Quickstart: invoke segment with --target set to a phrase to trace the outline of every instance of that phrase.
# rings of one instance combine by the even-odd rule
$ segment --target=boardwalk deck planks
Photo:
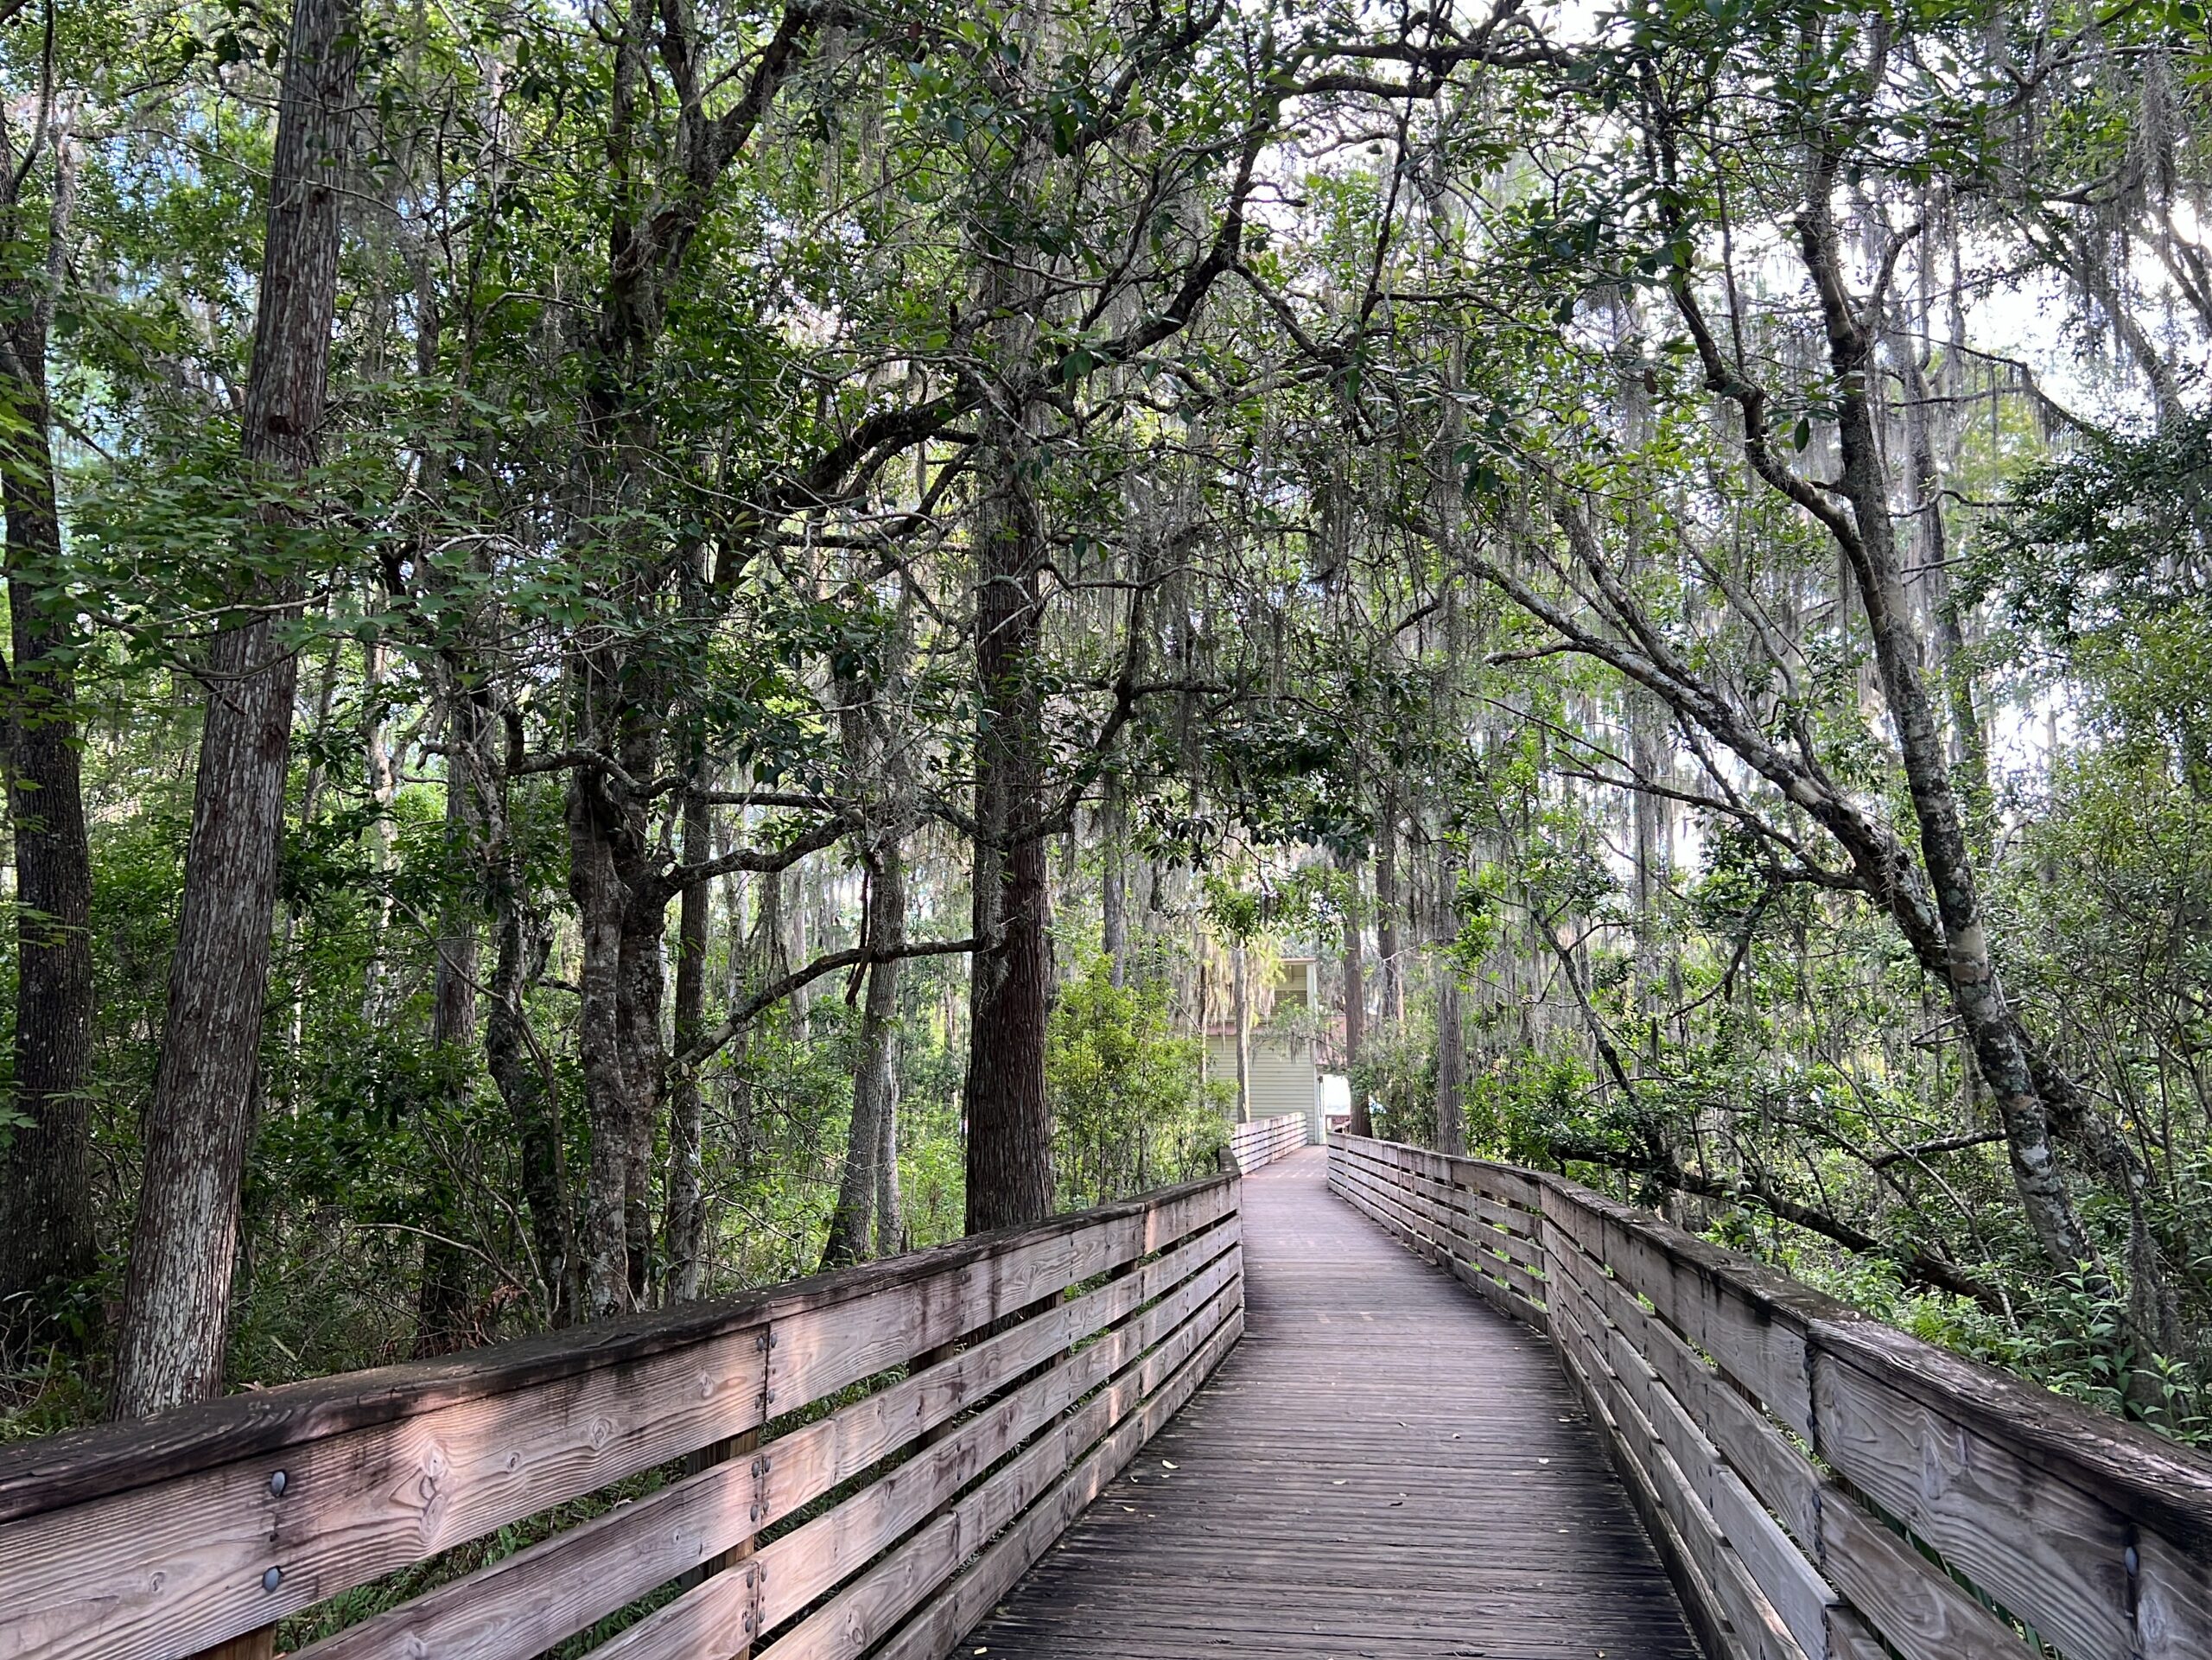
[[[1208,1385],[963,1645],[998,1660],[1128,1660],[1142,1657],[1368,1655],[1408,1660],[1471,1654],[1690,1660],[1698,1651],[1662,1568],[1605,1462],[1604,1445],[1569,1392],[1543,1340],[1485,1311],[1450,1279],[1408,1262],[1381,1232],[1322,1193],[1321,1158],[1310,1152],[1270,1167],[1243,1184],[1249,1301],[1245,1337]]]

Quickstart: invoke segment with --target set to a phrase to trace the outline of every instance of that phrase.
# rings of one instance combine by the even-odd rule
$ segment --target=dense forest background
[[[1949,1345],[2183,1438],[2212,1439],[2212,43],[2192,2],[1636,0],[1622,8],[1053,0],[962,7],[643,0],[0,2],[0,507],[6,531],[10,1074],[0,1107],[0,1434],[16,1435],[757,1284],[1089,1204],[1209,1169],[1243,1097],[1204,1034],[1294,1027],[1351,1079],[1355,1129],[1568,1170]],[[1285,957],[1322,959],[1313,1006],[1268,1005]]]

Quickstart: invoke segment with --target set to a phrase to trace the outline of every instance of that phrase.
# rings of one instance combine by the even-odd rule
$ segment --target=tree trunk
[[[899,1255],[908,1250],[898,1160],[898,1077],[895,1061],[890,1070],[890,1087],[885,1108],[880,1117],[881,1140],[876,1160],[877,1183],[876,1208],[877,1252],[880,1256]]]
[[[865,1000],[856,1050],[847,1157],[823,1260],[825,1269],[898,1252],[902,1243],[895,1161],[900,962],[895,954],[906,945],[906,886],[903,843],[913,823],[909,777],[895,712],[901,705],[914,600],[911,588],[903,599],[876,677],[842,676],[837,686],[846,793],[866,806],[864,854],[868,869],[860,938],[866,950],[880,954],[867,966]]]
[[[970,1027],[967,1087],[966,1230],[970,1233],[1042,1220],[1052,1211],[1053,1185],[1050,1124],[1044,1087],[1047,993],[1046,851],[1039,824],[1044,785],[1040,702],[1037,684],[1043,532],[1033,489],[1034,451],[1026,408],[992,408],[983,422],[982,445],[993,474],[988,506],[977,537],[979,560],[976,654],[979,700],[972,932],[981,944],[971,959]]]
[[[1357,1067],[1363,1043],[1365,999],[1362,932],[1358,916],[1359,897],[1358,864],[1348,858],[1344,864],[1349,881],[1343,945],[1344,1065],[1348,1074]],[[1366,1092],[1354,1078],[1350,1091],[1350,1128],[1351,1134],[1364,1136],[1373,1134]]]
[[[1917,506],[1914,560],[1936,629],[1937,666],[1950,706],[1952,755],[1965,780],[1969,840],[1986,855],[1986,825],[1976,826],[1974,819],[1987,813],[1991,796],[1986,738],[1976,705],[1961,613],[1952,588],[1942,497],[1942,473],[1936,447],[1936,395],[1910,336],[1896,332],[1890,347],[1904,376],[1912,496]]]
[[[484,1032],[486,1066],[505,1103],[517,1137],[524,1197],[531,1218],[532,1244],[550,1319],[556,1326],[572,1322],[582,1305],[581,1266],[575,1240],[566,1165],[566,1148],[555,1077],[531,1029],[525,999],[543,973],[551,933],[531,907],[521,862],[503,829],[492,835],[487,856],[495,959]]]
[[[586,765],[572,772],[568,795],[569,889],[579,912],[579,1051],[590,1139],[582,1256],[583,1316],[593,1320],[641,1306],[646,1299],[652,1260],[651,1162],[665,1061],[661,1024],[665,974],[663,947],[670,888],[658,868],[643,807],[612,770]],[[609,649],[585,653],[571,668],[577,728],[592,748],[611,753],[630,779],[651,778],[661,757],[662,677]]]
[[[5,671],[7,785],[16,854],[16,975],[12,1103],[24,1121],[12,1132],[0,1179],[0,1331],[42,1332],[52,1291],[90,1275],[96,1266],[87,1084],[94,989],[89,927],[92,877],[81,789],[72,663],[76,638],[69,610],[48,603],[49,571],[62,552],[51,448],[46,351],[54,287],[60,277],[73,170],[59,148],[44,288],[11,282],[0,391],[8,420],[0,437],[0,509],[4,509],[13,663]],[[8,242],[23,241],[16,202],[6,204]],[[0,146],[0,181],[16,176],[16,157]]]
[[[1118,780],[1109,775],[1105,784],[1106,796],[1098,820],[1102,848],[1102,951],[1109,961],[1110,983],[1118,989],[1126,984],[1128,946],[1127,932],[1128,876],[1127,826]]]
[[[468,1059],[474,1051],[479,958],[478,914],[473,900],[463,893],[449,896],[442,910],[433,979],[432,1042],[443,1104],[456,1122],[466,1107],[470,1088]],[[423,1222],[426,1231],[418,1297],[416,1352],[422,1356],[454,1352],[479,1339],[470,1320],[470,1257],[451,1239],[458,1207],[442,1181],[435,1187]],[[444,833],[449,868],[457,870],[482,831],[477,805],[483,793],[475,776],[476,747],[470,735],[476,712],[464,689],[448,678],[442,690],[446,704],[447,770]]]
[[[1437,1147],[1446,1154],[1461,1155],[1465,1153],[1465,1070],[1461,990],[1455,970],[1448,964],[1439,965],[1436,1021],[1437,1062]]]
[[[1395,1027],[1403,1022],[1404,1007],[1400,918],[1402,901],[1399,866],[1399,833],[1397,805],[1395,787],[1384,798],[1379,823],[1375,877],[1377,944],[1381,985],[1381,1020],[1386,1027]]]
[[[364,974],[362,1018],[365,1027],[376,1030],[385,1021],[390,975],[386,959],[392,906],[390,881],[396,827],[391,811],[397,794],[397,778],[383,693],[390,675],[390,647],[379,638],[365,646],[363,745],[365,782],[375,811],[365,831],[374,889],[369,957]]]
[[[701,1295],[704,1257],[703,1097],[696,1068],[684,1068],[671,1083],[669,1108],[670,1137],[664,1252],[667,1275],[664,1301],[687,1301]],[[679,900],[673,1038],[679,1054],[698,1040],[705,1030],[705,986],[713,884],[702,881],[685,887]],[[696,789],[687,793],[683,805],[683,857],[686,863],[702,862],[713,856],[713,829],[708,804]]]
[[[1232,990],[1232,1019],[1234,1025],[1236,1094],[1235,1112],[1237,1123],[1249,1123],[1252,1116],[1249,1079],[1249,995],[1246,946],[1239,944],[1231,947]]]
[[[1641,1027],[1636,1043],[1641,1065],[1648,1067],[1657,1061],[1662,945],[1665,930],[1660,907],[1667,868],[1666,802],[1649,790],[1631,791],[1636,1010]],[[1628,690],[1631,766],[1637,777],[1661,782],[1666,762],[1649,699],[1634,688]]]
[[[600,820],[614,808],[601,799],[601,779],[579,770],[569,787],[569,892],[578,909],[580,1006],[578,1046],[590,1137],[581,1253],[582,1317],[592,1320],[620,1311],[629,1304],[626,1230],[631,1115],[623,1054],[620,1017],[625,896],[617,872],[612,836]]]
[[[1837,537],[1863,601],[1919,830],[1921,852],[1943,932],[1948,979],[1955,1006],[2005,1125],[2014,1181],[2027,1219],[2053,1267],[2067,1271],[2094,1256],[2051,1149],[2046,1103],[2037,1088],[2026,1047],[1996,972],[1948,755],[1920,671],[1919,652],[1896,553],[1893,528],[1868,394],[1872,340],[1845,288],[1834,224],[1825,196],[1818,194],[1800,221],[1802,250],[1820,295],[1840,396],[1836,415],[1843,462],[1841,489],[1852,509],[1850,532]]]
[[[822,1264],[826,1269],[895,1253],[899,1248],[895,1162],[887,1169],[886,1158],[895,1158],[899,961],[894,957],[869,964],[856,1060],[846,1166]],[[863,931],[872,950],[895,951],[905,944],[906,886],[902,850],[894,835],[877,842]],[[872,1214],[877,1225],[873,1250],[868,1237]]]
[[[1440,953],[1436,958],[1437,1145],[1440,1151],[1455,1156],[1466,1153],[1465,1096],[1467,1079],[1462,993],[1458,966],[1447,953]],[[1441,842],[1438,885],[1433,908],[1435,939],[1448,943],[1455,935],[1453,901],[1459,869],[1450,846]]]
[[[625,1080],[624,1102],[626,1110],[623,1161],[623,1241],[629,1307],[645,1306],[652,1281],[653,1237],[651,1176],[666,1056],[661,1032],[665,983],[664,940],[668,895],[649,879],[641,887],[626,884],[629,897],[623,911],[620,958],[620,993],[618,1019]]]
[[[273,619],[298,591],[295,582],[253,582],[238,598],[264,607],[234,616],[219,629],[209,656],[207,709],[199,760],[178,937],[171,966],[162,1046],[147,1120],[145,1165],[123,1307],[112,1410],[120,1418],[152,1413],[217,1392],[221,1385],[244,1161],[251,1132],[297,663]],[[243,423],[243,456],[248,478],[296,481],[316,461],[322,424],[337,283],[344,162],[352,105],[355,42],[350,0],[297,0],[281,92],[256,334]],[[267,507],[256,539],[282,539],[289,514]]]

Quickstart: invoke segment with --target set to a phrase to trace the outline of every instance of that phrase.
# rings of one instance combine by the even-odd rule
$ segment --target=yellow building
[[[1249,1116],[1255,1120],[1292,1112],[1313,1118],[1319,1111],[1319,1068],[1312,1021],[1299,1018],[1316,1007],[1315,961],[1309,957],[1281,959],[1271,984],[1255,989],[1250,1013],[1252,1027],[1246,1035],[1246,1072]],[[1236,1034],[1233,1017],[1211,1023],[1206,1036],[1208,1078],[1233,1084],[1238,1075]]]

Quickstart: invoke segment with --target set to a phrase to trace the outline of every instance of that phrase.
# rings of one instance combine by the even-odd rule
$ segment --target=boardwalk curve
[[[1214,1377],[961,1649],[1004,1660],[1073,1657],[1312,1656],[1689,1660],[1698,1654],[1669,1580],[1547,1342],[1487,1308],[1443,1272],[1420,1262],[1324,1187],[1325,1154],[1310,1148],[1244,1179],[1243,1197],[1247,1306],[1245,1334]]]

